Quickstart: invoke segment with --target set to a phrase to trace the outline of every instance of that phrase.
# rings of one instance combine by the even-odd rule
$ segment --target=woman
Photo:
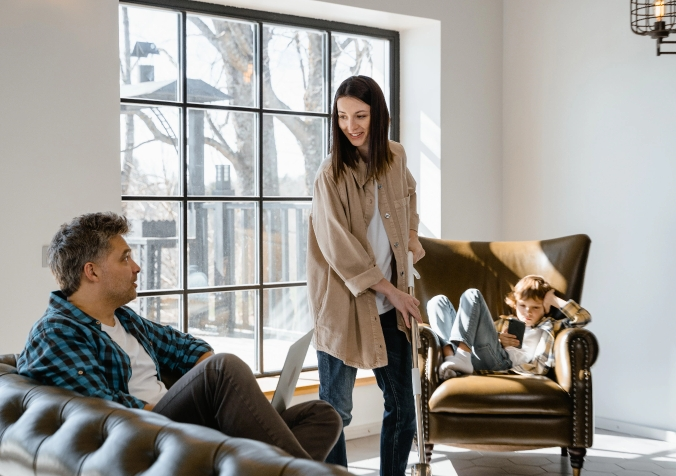
[[[422,323],[418,307],[419,301],[406,293],[406,258],[408,250],[413,251],[415,263],[426,254],[418,239],[415,182],[406,165],[406,156],[402,145],[388,140],[389,115],[382,91],[375,81],[365,76],[354,76],[345,80],[336,91],[332,112],[332,138],[329,158],[320,166],[315,180],[313,205],[310,220],[308,250],[308,288],[310,307],[315,320],[314,343],[317,350],[321,399],[331,403],[341,416],[345,427],[351,422],[352,394],[357,368],[373,369],[386,403],[381,434],[381,475],[404,475],[415,429],[415,415],[411,376],[411,351],[407,329],[411,316]],[[326,460],[347,467],[344,433]]]

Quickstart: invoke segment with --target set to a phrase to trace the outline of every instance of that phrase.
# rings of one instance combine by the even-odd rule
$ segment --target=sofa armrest
[[[569,328],[562,331],[558,334],[555,343],[555,373],[558,384],[570,395],[572,405],[573,427],[573,447],[590,448],[593,444],[593,420],[592,381],[591,368],[598,355],[598,342],[593,333],[583,328]]]
[[[4,364],[8,365],[12,367],[16,367],[19,356],[19,354],[3,354],[1,355],[0,356],[0,364]]]

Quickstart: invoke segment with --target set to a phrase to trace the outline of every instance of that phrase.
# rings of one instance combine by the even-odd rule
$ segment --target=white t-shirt
[[[513,366],[517,366],[531,362],[534,358],[540,342],[543,330],[539,328],[534,328],[526,326],[521,350],[515,347],[509,347],[505,348],[509,356]]]
[[[374,180],[374,192],[375,198],[374,213],[367,229],[367,238],[373,250],[376,259],[376,263],[383,274],[386,280],[390,281],[392,274],[391,264],[392,258],[392,252],[383,222],[379,212],[378,203],[378,198],[379,194],[378,183]],[[378,314],[382,314],[394,308],[394,307],[383,294],[376,292],[376,302]]]
[[[139,344],[138,340],[128,333],[120,323],[116,315],[114,327],[101,324],[102,330],[108,334],[122,349],[129,357],[131,363],[132,375],[128,383],[129,394],[148,403],[155,404],[168,392],[164,383],[157,378],[157,372],[155,364],[143,347]]]

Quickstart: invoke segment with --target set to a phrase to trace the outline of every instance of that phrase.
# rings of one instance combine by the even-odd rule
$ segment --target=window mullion
[[[263,328],[264,294],[262,285],[263,281],[264,266],[263,259],[264,250],[263,243],[263,234],[264,230],[263,223],[264,169],[263,171],[264,155],[263,144],[264,126],[263,105],[264,107],[263,50],[263,22],[258,22],[258,28],[257,35],[258,43],[255,50],[258,55],[257,59],[258,75],[258,125],[257,129],[258,139],[258,225],[257,247],[258,257],[258,309],[256,314],[255,343],[255,352],[256,368],[260,373],[264,373],[263,336]]]
[[[181,331],[188,332],[189,313],[187,289],[188,277],[188,197],[188,176],[187,172],[188,168],[188,140],[187,127],[188,117],[186,104],[187,102],[187,67],[186,63],[187,51],[187,15],[185,11],[181,11],[180,33],[179,37],[180,45],[180,59],[181,80],[180,84],[181,88],[181,132],[182,136],[181,145],[181,153],[182,171],[181,175],[182,183],[182,203],[181,214],[182,218],[181,227],[181,240],[182,244],[181,253],[181,262],[179,266],[182,277],[182,317],[180,325]]]

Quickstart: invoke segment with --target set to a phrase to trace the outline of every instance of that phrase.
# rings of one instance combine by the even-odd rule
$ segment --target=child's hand
[[[555,295],[555,291],[556,290],[552,289],[547,292],[543,300],[543,305],[545,314],[548,314],[552,306],[557,307],[555,308],[560,308],[565,305],[565,301],[559,298]]]
[[[506,331],[497,335],[500,343],[504,348],[509,347],[517,347],[520,345],[520,341],[514,335],[510,334],[509,335]]]

